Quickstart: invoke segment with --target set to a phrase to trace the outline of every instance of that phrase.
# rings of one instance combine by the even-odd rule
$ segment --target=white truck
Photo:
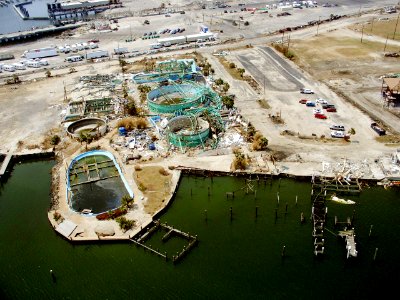
[[[214,40],[214,34],[210,33],[202,33],[200,34],[187,35],[186,38],[186,42],[197,42],[199,40],[206,41],[210,40]]]
[[[35,68],[40,68],[41,66],[40,62],[31,60],[30,60],[28,61],[27,61],[25,65],[28,67]]]
[[[74,62],[81,61],[83,60],[83,56],[81,55],[73,55],[75,56],[70,56],[65,59],[66,62]]]
[[[26,68],[26,66],[24,64],[20,63],[13,63],[15,64],[11,64],[15,67],[16,70],[25,70]]]
[[[129,52],[128,48],[124,47],[119,47],[121,48],[114,48],[114,54],[119,55],[127,53],[129,53]]]
[[[167,47],[176,44],[182,44],[186,43],[186,37],[184,36],[177,36],[175,37],[170,37],[162,38],[158,39],[158,43],[162,44],[162,45]]]
[[[55,47],[48,47],[46,48],[42,48],[25,51],[26,52],[22,55],[27,59],[43,58],[46,57],[57,56],[58,54],[57,50],[59,50]]]
[[[92,52],[86,53],[85,58],[88,59],[95,59],[99,58],[108,57],[109,55],[108,51],[104,50],[97,50]]]

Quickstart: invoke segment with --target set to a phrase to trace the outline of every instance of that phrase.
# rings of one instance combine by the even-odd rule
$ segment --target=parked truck
[[[99,58],[108,57],[109,55],[108,51],[104,50],[97,50],[95,51],[86,53],[85,56],[86,59],[95,59]]]
[[[114,48],[114,54],[119,55],[127,53],[129,53],[129,52],[128,48],[124,47],[119,47],[121,48]]]
[[[48,47],[46,48],[42,48],[25,51],[26,52],[22,55],[27,59],[43,58],[46,57],[57,56],[58,54],[57,50],[59,50],[55,47]]]

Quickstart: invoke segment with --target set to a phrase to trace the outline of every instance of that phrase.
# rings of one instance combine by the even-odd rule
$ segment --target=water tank
[[[119,135],[122,136],[126,136],[127,133],[125,127],[119,127],[119,131],[118,129],[119,133]]]

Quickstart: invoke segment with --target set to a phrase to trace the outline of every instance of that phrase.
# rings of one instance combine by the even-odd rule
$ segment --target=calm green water
[[[377,293],[384,295],[397,291],[400,265],[399,250],[399,193],[373,188],[364,191],[361,196],[352,198],[357,202],[355,219],[359,256],[356,260],[346,260],[344,242],[326,231],[326,254],[323,259],[314,259],[311,233],[310,212],[310,184],[288,180],[282,180],[279,188],[278,181],[257,184],[257,200],[253,194],[246,195],[241,188],[245,186],[245,179],[223,178],[206,179],[191,177],[183,178],[175,200],[162,220],[183,230],[198,235],[200,243],[180,264],[175,265],[130,244],[72,245],[58,236],[49,225],[46,216],[49,203],[50,172],[53,162],[45,161],[17,165],[8,181],[0,188],[0,299],[171,299],[300,299],[370,299]],[[333,218],[335,214],[343,220],[352,214],[353,207],[329,203],[328,228],[333,231]],[[171,252],[185,244],[179,238],[164,245],[159,241],[160,233],[147,242]],[[278,208],[278,218],[275,223],[276,193],[280,192],[280,204]],[[226,200],[225,192],[237,190],[234,200]],[[308,222],[301,225],[299,220],[302,210],[306,215]],[[380,248],[376,262],[372,258],[376,247]],[[281,258],[282,245],[286,245],[286,258]],[[374,225],[372,237],[368,237],[370,223]],[[54,283],[49,272],[51,268],[57,278]],[[257,219],[255,219],[255,206],[259,206]],[[233,210],[233,221],[230,220],[230,206]],[[285,206],[288,202],[288,212],[285,217]],[[208,198],[208,186],[212,194]],[[299,203],[295,206],[295,194]],[[204,218],[207,209],[207,222]]]

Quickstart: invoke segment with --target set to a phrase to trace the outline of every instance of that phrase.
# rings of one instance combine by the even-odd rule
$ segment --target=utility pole
[[[371,34],[373,31],[374,18],[372,18],[371,25]]]
[[[400,12],[399,12],[396,23],[394,32],[393,36],[393,40],[395,40],[395,38],[398,22],[399,22]]]
[[[385,53],[386,48],[389,35],[388,33],[385,44],[383,51]]]
[[[364,24],[362,27],[361,40],[361,44],[363,42],[363,38]]]
[[[288,41],[287,51],[286,54],[290,53],[289,52],[290,44],[290,39],[291,41],[290,36],[291,36],[289,32]]]
[[[318,36],[319,27],[321,16],[319,16],[319,18],[317,26],[317,34],[316,35]]]

